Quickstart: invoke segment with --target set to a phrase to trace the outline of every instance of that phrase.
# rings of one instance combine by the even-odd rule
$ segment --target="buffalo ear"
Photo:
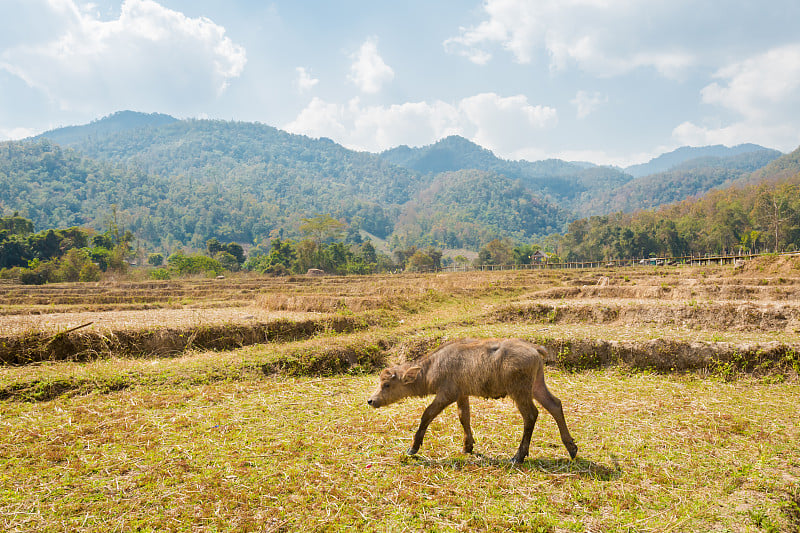
[[[414,366],[405,371],[403,377],[402,382],[407,385],[413,383],[419,376],[422,370],[421,366]]]
[[[393,372],[389,369],[385,369],[381,372],[380,376],[380,380],[382,381],[386,381],[391,380],[394,376]]]

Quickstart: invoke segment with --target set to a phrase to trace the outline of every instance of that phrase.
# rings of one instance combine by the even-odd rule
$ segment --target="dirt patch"
[[[86,311],[49,313],[32,315],[0,315],[0,330],[3,336],[21,335],[28,333],[42,333],[55,334],[82,324],[91,323],[85,330],[101,333],[107,333],[123,330],[141,330],[159,328],[166,326],[184,330],[229,323],[242,324],[264,323],[279,320],[301,321],[321,318],[320,313],[294,312],[283,311],[277,312],[267,311],[253,306],[249,307],[156,309],[142,310],[118,309],[106,311]]]
[[[760,257],[745,262],[743,266],[739,268],[737,274],[740,276],[757,276],[765,274],[777,275],[800,276],[800,253],[783,255]]]

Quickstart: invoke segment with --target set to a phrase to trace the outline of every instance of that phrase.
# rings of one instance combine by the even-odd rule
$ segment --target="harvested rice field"
[[[0,527],[5,531],[279,531],[352,529],[370,531],[792,531],[800,529],[800,257],[757,259],[743,266],[651,267],[571,271],[521,271],[349,277],[238,278],[43,286],[0,285]],[[428,399],[414,399],[373,411],[364,403],[386,363],[419,357],[450,338],[467,337],[523,337],[548,347],[547,383],[563,403],[567,421],[580,449],[573,462],[562,447],[553,418],[543,411],[536,425],[529,458],[520,466],[508,463],[521,435],[522,421],[511,400],[475,400],[472,407],[476,454],[461,453],[462,434],[455,408],[447,408],[432,424],[418,456],[404,455]]]

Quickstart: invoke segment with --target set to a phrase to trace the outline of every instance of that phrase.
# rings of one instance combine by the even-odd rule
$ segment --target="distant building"
[[[536,263],[540,263],[547,260],[548,257],[547,254],[540,250],[538,250],[531,256],[532,262]]]

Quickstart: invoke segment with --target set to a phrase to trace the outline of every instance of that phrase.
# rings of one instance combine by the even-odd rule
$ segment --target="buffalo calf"
[[[464,452],[473,453],[474,440],[470,424],[469,395],[495,399],[507,396],[513,399],[524,420],[524,428],[521,443],[511,462],[522,463],[528,454],[531,436],[539,413],[531,398],[536,399],[556,420],[562,441],[572,458],[577,455],[577,446],[570,434],[565,421],[560,400],[549,392],[544,380],[542,355],[546,353],[545,348],[519,339],[463,339],[446,343],[433,352],[415,361],[404,363],[385,370],[380,374],[379,386],[366,402],[376,409],[408,397],[435,396],[431,404],[425,409],[408,453],[413,455],[418,452],[429,424],[444,409],[452,403],[457,403],[459,418],[465,433]]]

